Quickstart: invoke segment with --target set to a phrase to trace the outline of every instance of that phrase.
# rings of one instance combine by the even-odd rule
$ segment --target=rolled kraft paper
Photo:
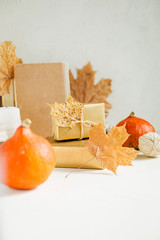
[[[8,138],[12,137],[14,134],[17,128],[21,125],[21,121],[20,112],[19,108],[13,107],[1,107],[0,110],[0,126],[3,126],[4,130],[7,132]]]
[[[54,136],[54,139],[59,141],[64,140],[75,139],[79,139],[81,138],[81,134],[82,128],[83,126],[83,138],[88,138],[89,136],[89,130],[93,127],[87,127],[85,124],[81,123],[75,123],[75,125],[73,128],[65,127],[60,127],[56,126],[55,120],[53,116],[52,118],[52,136]],[[91,104],[84,104],[83,111],[83,121],[89,122],[97,124],[101,123],[105,131],[105,114],[104,103],[93,103]]]
[[[85,141],[87,141],[88,140],[84,140],[64,141],[57,141],[50,137],[46,139],[50,142],[54,149],[56,156],[56,167],[65,168],[76,168],[93,169],[103,169],[102,167],[96,158],[94,158],[85,146]]]
[[[4,96],[2,96],[2,101],[1,106],[6,107],[11,107],[15,106],[15,99],[16,101],[15,96],[15,84],[14,79],[12,79],[10,80],[9,93],[4,94]]]

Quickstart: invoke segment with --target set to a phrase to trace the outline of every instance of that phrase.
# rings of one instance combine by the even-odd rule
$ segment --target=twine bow
[[[94,122],[89,120],[83,120],[83,113],[81,119],[82,120],[76,120],[76,119],[72,117],[71,119],[73,119],[73,122],[74,124],[79,123],[81,124],[81,134],[80,139],[83,139],[84,134],[84,130],[83,126],[87,126],[85,127],[90,128],[91,126],[95,126],[97,123]]]
[[[83,120],[83,113],[82,116],[80,120],[78,120],[73,117],[71,117],[72,121],[73,119],[72,124],[80,123],[81,125],[81,129],[80,130],[81,132],[80,139],[83,139],[84,135],[84,127],[85,125],[88,129],[92,126],[94,126],[98,123],[88,120]],[[59,138],[59,131],[57,132],[58,134],[58,140]]]

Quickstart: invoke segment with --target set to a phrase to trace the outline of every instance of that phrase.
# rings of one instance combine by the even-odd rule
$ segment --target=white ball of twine
[[[159,157],[160,155],[160,137],[157,133],[153,132],[152,132],[145,134],[139,138],[139,148],[142,153],[147,156],[152,157]]]

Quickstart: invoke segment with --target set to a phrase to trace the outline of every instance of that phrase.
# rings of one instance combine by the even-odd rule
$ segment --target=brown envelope
[[[46,104],[51,104],[56,101],[60,102],[65,102],[67,97],[69,96],[69,79],[68,64],[64,63],[40,63],[36,64],[20,64],[15,65],[15,76],[16,98],[16,106],[20,108],[21,116],[22,120],[29,117],[32,121],[31,129],[36,133],[45,137],[51,135],[52,131],[52,126],[50,114],[50,107]]]

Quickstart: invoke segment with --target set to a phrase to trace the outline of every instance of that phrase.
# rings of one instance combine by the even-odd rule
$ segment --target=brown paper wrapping
[[[65,168],[79,168],[77,167],[88,169],[103,169],[98,161],[94,158],[93,157],[87,149],[84,144],[85,141],[88,141],[86,140],[80,140],[68,141],[58,142],[56,141],[52,138],[47,138],[52,145],[54,149],[56,156],[56,167]]]
[[[84,123],[82,127],[82,123],[76,123],[74,127],[73,128],[65,127],[60,127],[56,126],[55,120],[53,116],[52,118],[52,136],[54,136],[54,140],[55,139],[59,141],[64,140],[75,139],[79,139],[81,138],[81,134],[82,128],[83,126],[83,138],[87,138],[89,137],[88,130],[92,128],[93,127],[88,128]],[[97,124],[100,123],[101,123],[105,130],[105,114],[104,103],[93,103],[91,104],[84,104],[83,111],[83,120],[88,122],[91,121]]]
[[[16,106],[20,108],[21,116],[22,120],[29,118],[32,120],[31,128],[35,133],[45,137],[51,136],[52,132],[52,122],[50,116],[50,107],[47,105],[56,101],[61,102],[65,102],[69,94],[69,78],[68,63],[35,63],[33,64],[21,64],[15,65],[15,75],[16,99],[17,99]]]

